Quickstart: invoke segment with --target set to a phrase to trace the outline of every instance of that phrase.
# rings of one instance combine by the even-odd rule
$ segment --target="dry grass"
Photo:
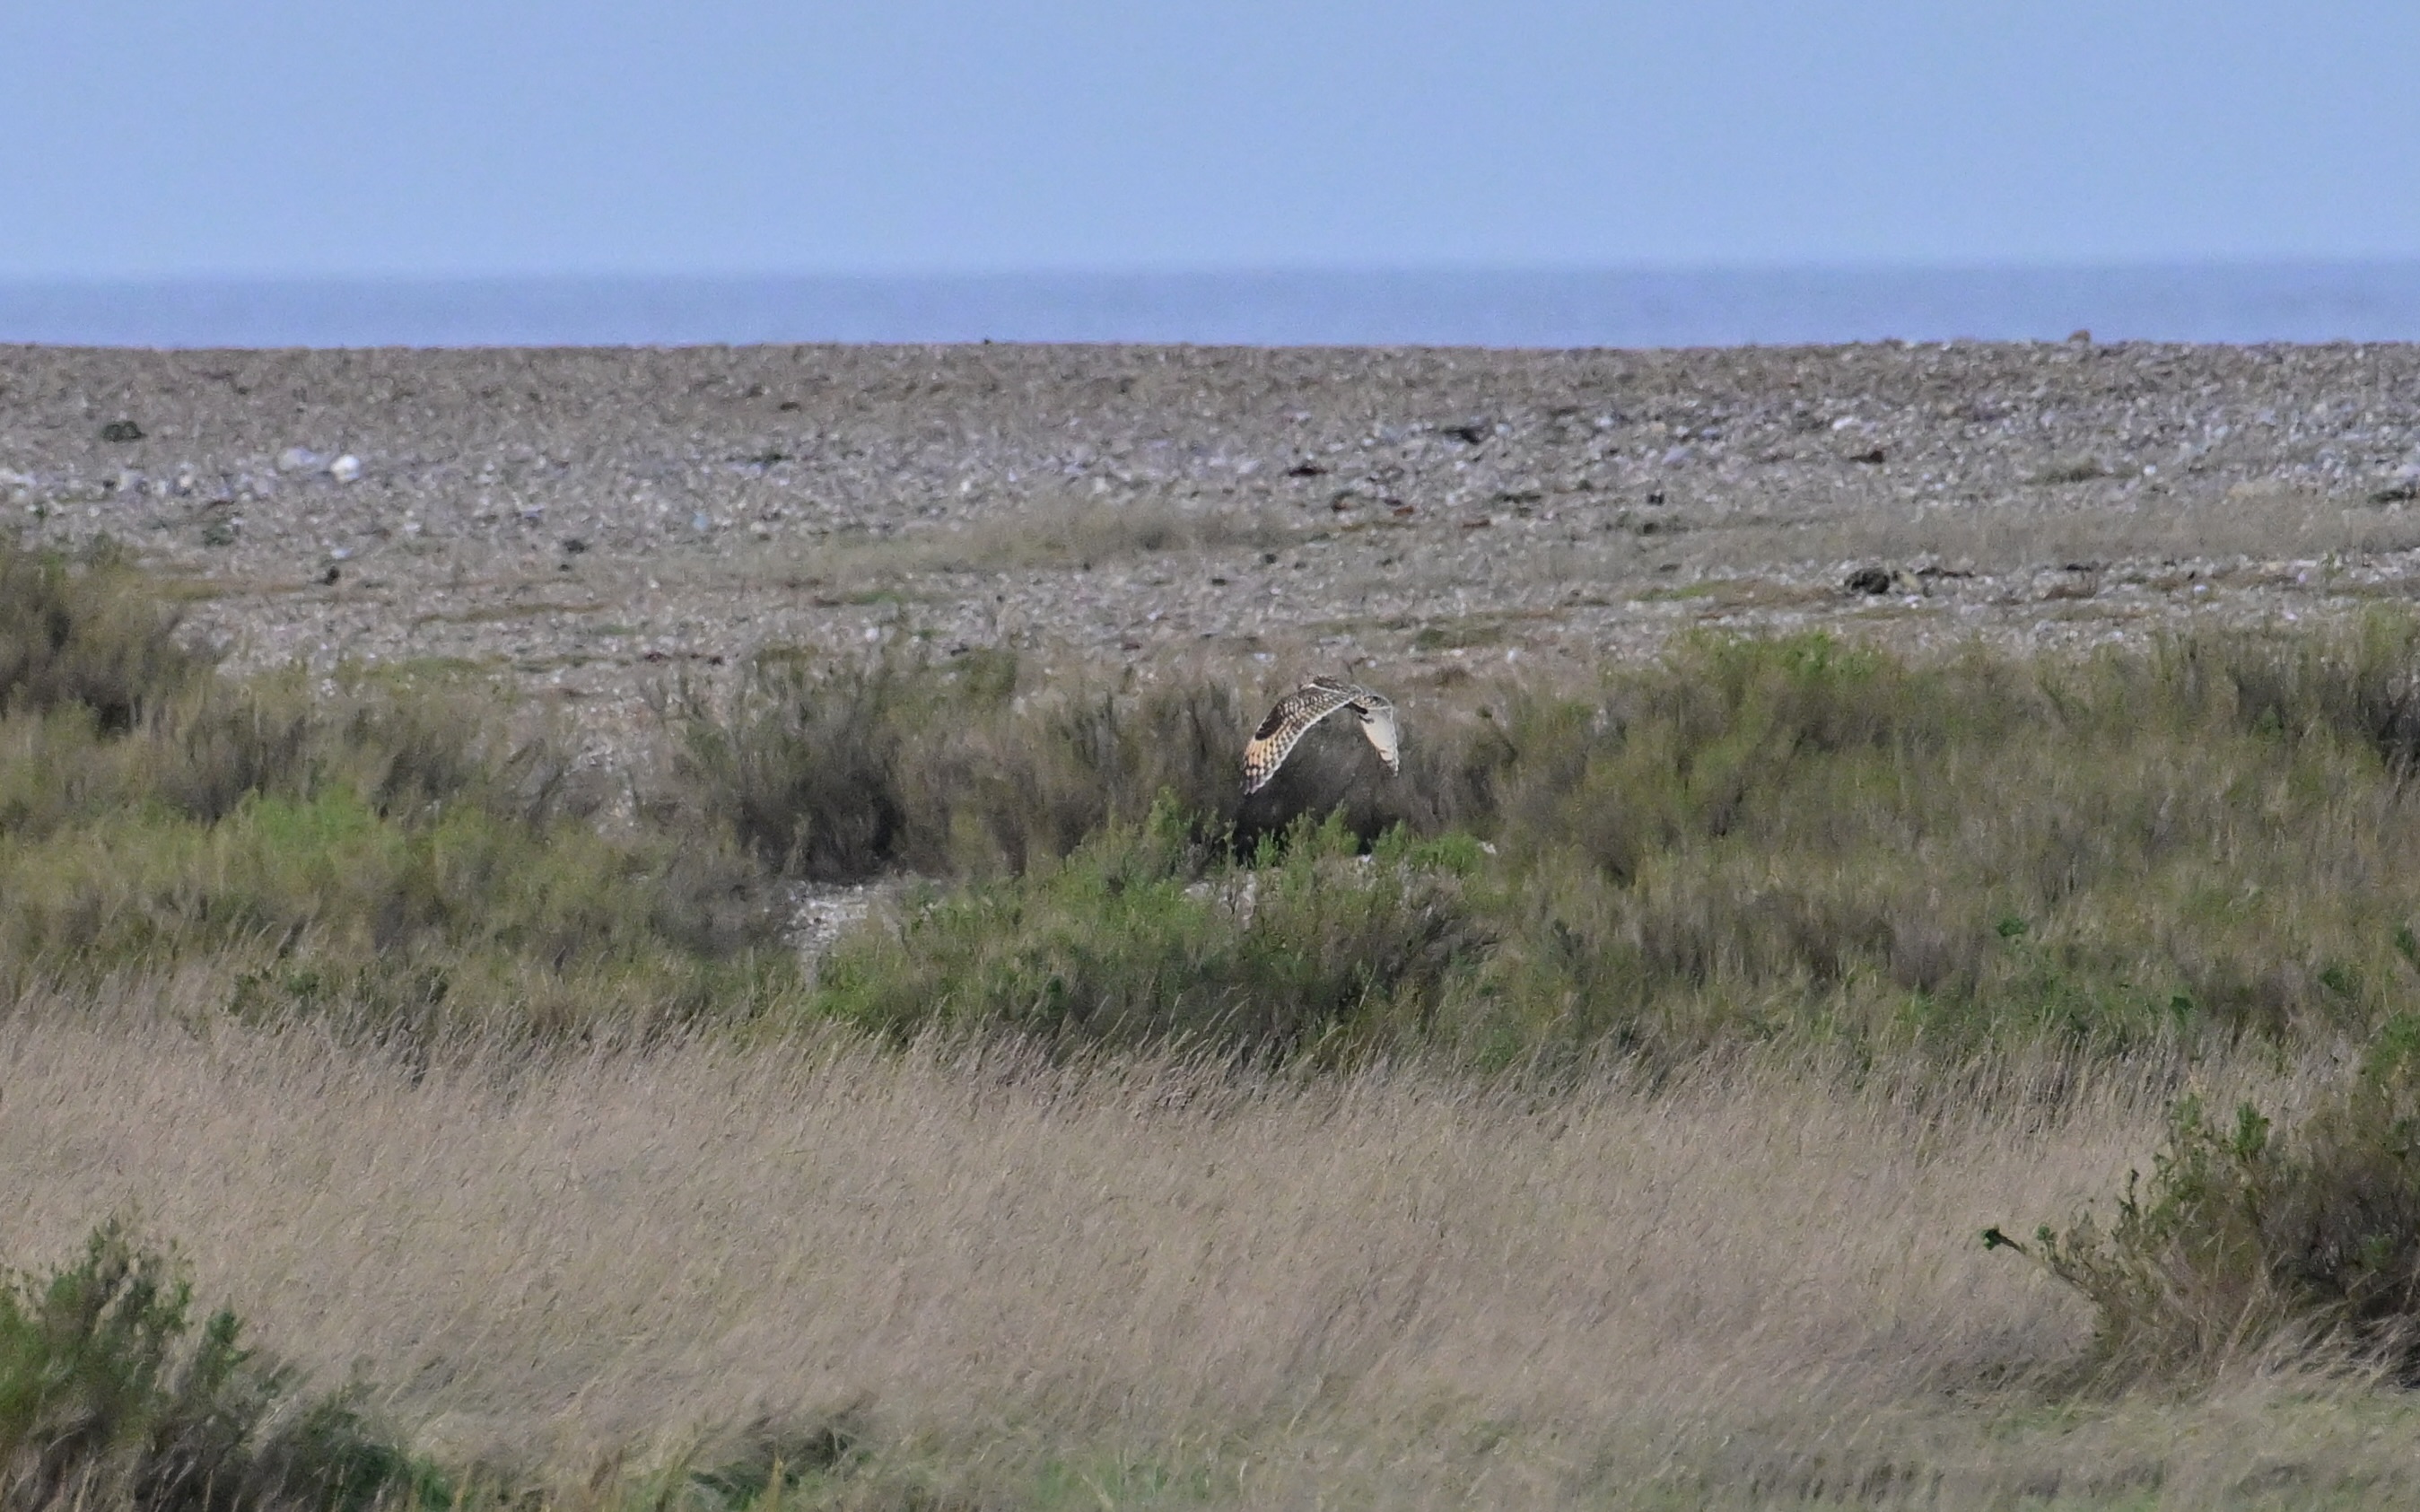
[[[807,545],[778,548],[745,566],[691,569],[707,579],[773,580],[863,592],[870,583],[891,592],[910,574],[1111,569],[1163,556],[1209,551],[1275,551],[1298,543],[1304,533],[1299,523],[1266,509],[1245,510],[1148,493],[1112,499],[1071,493],[1041,497],[1016,507],[878,534],[845,529]],[[659,581],[681,576],[680,568],[649,569]]]
[[[1754,561],[1761,551],[1803,559],[1905,561],[1929,556],[1975,570],[1998,573],[2075,562],[2148,564],[2190,559],[2309,560],[2404,552],[2420,544],[2420,513],[2380,506],[2362,491],[2335,491],[2279,479],[2117,497],[2107,484],[2055,472],[2015,502],[1943,499],[1922,507],[1865,505],[1846,512],[1815,512],[1725,534],[1726,555]]]
[[[426,689],[214,679],[126,606],[140,585],[103,561],[42,569],[74,634],[23,634],[0,733],[0,951],[17,1001],[0,1023],[0,1189],[18,1200],[0,1260],[54,1267],[113,1214],[187,1247],[199,1288],[328,1385],[361,1368],[380,1413],[454,1476],[487,1462],[493,1498],[534,1477],[566,1512],[730,1512],[761,1501],[771,1461],[817,1460],[796,1495],[829,1505],[1621,1505],[2409,1503],[2411,1408],[2357,1374],[2231,1346],[2131,1377],[2190,1398],[2079,1395],[2093,1317],[2039,1266],[1982,1248],[1980,1233],[2072,1222],[2157,1149],[2174,1093],[2244,1094],[2313,1140],[2113,1235],[2108,1266],[2068,1266],[2107,1324],[2195,1331],[2319,1250],[2359,1252],[2335,1290],[2402,1327],[2401,1255],[2368,1219],[2409,1186],[2402,1103],[2325,1103],[2330,1055],[2409,1019],[2420,899],[2404,861],[2420,840],[2420,624],[2382,616],[2330,636],[2197,636],[2090,661],[1973,656],[1920,665],[1829,640],[1701,641],[1585,688],[1470,684],[1461,715],[1421,708],[1388,803],[1241,855],[1233,755],[1256,700],[1202,678],[1090,690],[1025,686],[1009,658],[757,670],[728,707],[670,703],[688,742],[619,828],[602,827],[554,747]],[[836,949],[820,978],[751,951],[766,876],[857,877],[908,867],[956,878]],[[1366,745],[1337,729],[1288,767],[1299,812],[1370,790]],[[2301,1193],[2249,1229],[2211,1220],[2235,1190]],[[1168,1050],[1240,1026],[1237,1064],[1187,1067]]]
[[[1983,1224],[2071,1210],[2153,1146],[2170,1067],[2005,1068],[1951,1098],[1768,1066],[1701,1069],[1652,1094],[1606,1079],[1547,1096],[1387,1070],[1260,1087],[1162,1064],[1052,1071],[994,1052],[879,1054],[841,1042],[746,1057],[703,1049],[410,1070],[303,1036],[177,1032],[137,1006],[117,1022],[26,1007],[6,1029],[0,1177],[17,1202],[5,1258],[21,1265],[69,1252],[100,1212],[123,1211],[190,1247],[202,1295],[228,1300],[280,1351],[333,1380],[362,1363],[383,1388],[374,1404],[441,1455],[534,1463],[569,1495],[601,1454],[640,1441],[639,1464],[760,1416],[856,1408],[877,1447],[854,1489],[920,1488],[988,1504],[1741,1504],[1910,1492],[1953,1506],[2168,1482],[2225,1489],[2263,1470],[2305,1491],[2350,1474],[2389,1476],[2388,1496],[2417,1490],[2410,1464],[2358,1431],[2410,1412],[2359,1387],[2240,1381],[2196,1406],[2055,1404],[2034,1380],[2082,1348],[2084,1309],[2032,1270],[1975,1242]]]
[[[1171,499],[1147,496],[1116,502],[1073,497],[1027,505],[1013,512],[982,516],[959,529],[935,530],[894,538],[882,548],[859,547],[861,553],[881,550],[884,562],[902,570],[997,571],[1004,569],[1092,568],[1140,556],[1227,548],[1277,549],[1292,544],[1301,534],[1299,527],[1267,511],[1250,512],[1184,504]]]

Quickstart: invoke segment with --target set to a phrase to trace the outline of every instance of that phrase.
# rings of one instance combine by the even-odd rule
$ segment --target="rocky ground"
[[[635,727],[645,689],[676,669],[714,678],[766,648],[830,654],[910,635],[941,652],[1007,643],[1040,671],[1209,662],[1269,678],[1344,664],[1416,698],[1482,665],[1550,667],[1641,655],[1686,627],[1830,628],[1922,648],[1966,641],[2090,642],[2200,617],[2295,619],[2420,594],[2420,348],[2190,348],[2071,343],[1678,351],[1344,351],[1007,346],[444,351],[136,351],[0,347],[0,501],[31,539],[70,543],[106,531],[170,577],[195,628],[230,645],[236,664],[354,662],[489,669],[570,703],[602,738]]]

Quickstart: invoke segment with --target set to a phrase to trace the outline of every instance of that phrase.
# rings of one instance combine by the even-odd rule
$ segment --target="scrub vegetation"
[[[1236,756],[1266,692],[1182,677],[1039,687],[1007,652],[842,663],[764,655],[725,692],[667,687],[657,759],[598,766],[530,710],[407,674],[225,676],[106,546],[74,561],[0,547],[0,982],[8,1003],[0,1166],[29,1197],[0,1315],[0,1496],[9,1506],[748,1505],[1607,1504],[2396,1504],[2420,1484],[2377,1440],[2409,1433],[2420,1353],[2420,619],[2382,613],[2346,630],[2194,634],[2086,655],[1909,660],[1829,637],[1691,639],[1588,681],[1467,682],[1405,705],[1404,772],[1382,781],[1351,729],[1315,731],[1280,784],[1244,800]],[[797,890],[877,881],[888,901],[813,961],[787,938]],[[205,1282],[257,1324],[191,1315]]]

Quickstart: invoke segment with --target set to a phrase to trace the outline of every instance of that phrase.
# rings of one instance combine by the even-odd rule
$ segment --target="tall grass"
[[[53,1231],[65,1204],[139,1202],[230,1254],[286,1224],[253,1288],[323,1369],[380,1286],[426,1303],[381,1335],[407,1399],[482,1452],[540,1422],[590,1435],[532,1482],[497,1470],[492,1498],[585,1507],[1279,1499],[1336,1487],[1338,1456],[1424,1464],[1340,1483],[1548,1504],[1659,1495],[1852,1501],[1952,1484],[1906,1403],[1979,1391],[2018,1420],[2076,1380],[2202,1388],[2308,1354],[2412,1378],[2420,1220],[2411,1171],[2420,933],[2416,623],[2381,616],[2343,634],[2204,634],[2086,658],[1905,660],[1824,638],[1691,641],[1590,682],[1403,690],[1404,772],[1386,779],[1345,728],[1247,803],[1235,758],[1259,696],[1204,678],[1038,688],[1004,655],[833,666],[768,659],[724,702],[673,689],[661,766],[584,772],[528,714],[365,679],[225,678],[150,605],[122,562],[0,557],[41,609],[13,619],[0,727],[0,981],[17,1005],[1,1116]],[[292,1379],[186,1317],[168,1273],[114,1239],[87,1255],[87,1334],[117,1340],[70,1374],[118,1405],[75,1489],[41,1458],[55,1424],[11,1446],[32,1501],[153,1505],[137,1441],[193,1433],[294,1466]],[[1974,1250],[1981,1223],[2074,1203],[2161,1137],[2155,1103],[2191,1078],[2146,1182],[2028,1247],[2055,1287]],[[768,906],[783,884],[889,877],[898,899],[803,970]],[[304,1212],[224,1194],[344,1152],[366,1207]],[[2070,1441],[2027,1455],[1968,1443],[1980,1504],[2024,1496]],[[15,1291],[9,1347],[55,1376],[54,1292]],[[2370,1055],[2341,1085],[2279,1071],[2366,1039]],[[642,1422],[675,1377],[713,1412]],[[226,1458],[210,1488],[302,1484]],[[625,1356],[637,1319],[688,1353]],[[2408,1483],[2338,1442],[2347,1473]],[[1436,1452],[1440,1422],[1491,1447]]]
[[[1994,1055],[1944,1097],[1916,1066],[1851,1078],[1792,1047],[1706,1059],[1661,1080],[1621,1067],[1549,1088],[1395,1065],[1280,1076],[1140,1054],[1059,1065],[1002,1044],[888,1047],[845,1035],[742,1051],[708,1041],[537,1059],[506,1049],[431,1067],[294,1032],[186,1033],[121,1003],[116,1022],[49,1012],[1,1023],[0,1175],[18,1206],[0,1259],[46,1263],[75,1246],[95,1211],[129,1208],[187,1248],[199,1294],[229,1300],[277,1352],[331,1383],[360,1366],[378,1413],[459,1487],[534,1487],[565,1512],[734,1512],[780,1460],[784,1507],[1412,1506],[2146,1505],[2150,1486],[2185,1505],[2402,1505],[2420,1492],[2410,1394],[2288,1371],[2236,1372],[2187,1395],[2070,1392],[2096,1317],[2082,1299],[1975,1242],[1985,1223],[2068,1211],[2158,1148],[2173,1060]],[[2321,1079],[2250,1055],[2194,1067],[2213,1105],[2300,1105]]]
[[[2108,1048],[2358,1037],[2412,1003],[2420,974],[2395,944],[2420,918],[2412,766],[2420,748],[2420,621],[2379,616],[2346,633],[2205,634],[2079,659],[1972,653],[1923,663],[1823,638],[1683,641],[1654,663],[1609,668],[1594,685],[1470,685],[1425,701],[1404,693],[1405,770],[1389,779],[1348,730],[1321,730],[1272,788],[1245,799],[1236,756],[1259,697],[1198,677],[1088,688],[1033,687],[1005,653],[838,665],[768,658],[722,702],[679,688],[663,699],[672,759],[613,780],[580,771],[518,713],[379,686],[221,678],[128,603],[137,585],[116,563],[23,565],[7,569],[49,594],[42,665],[0,721],[0,972],[17,982],[223,961],[250,1012],[336,1009],[414,1033],[453,1021],[578,1036],[602,1026],[849,1017],[901,1031],[929,1021],[1081,1037],[1080,1023],[1116,1023],[1109,1041],[1203,1034],[1268,1050],[1342,1043],[1504,1066],[1628,1052],[1683,1058],[1709,1045],[1778,1036],[1959,1057],[1985,1045],[2044,1040]],[[1291,842],[1333,814],[1359,850],[1393,846],[1367,927],[1323,912],[1302,949],[1344,977],[1244,970],[1203,977],[1186,1006],[1156,981],[1254,955],[1272,929],[1197,898],[1258,870],[1282,895]],[[904,874],[961,889],[845,948],[814,989],[777,943],[772,886]],[[1409,970],[1419,1010],[1341,1009],[1337,981],[1391,981]],[[1120,893],[1100,879],[1134,875],[1136,834],[1181,835],[1183,856]],[[633,821],[606,827],[595,811],[609,779],[636,785]],[[1455,870],[1415,843],[1456,838],[1475,860]],[[151,668],[114,682],[56,667]],[[1301,865],[1337,870],[1317,839]]]
[[[710,834],[606,834],[595,821],[598,791],[542,729],[516,731],[509,711],[365,681],[318,687],[297,673],[234,683],[190,651],[115,557],[74,563],[0,549],[0,579],[34,596],[9,602],[8,624],[31,631],[0,645],[17,669],[0,711],[0,983],[16,991],[44,980],[89,983],[203,964],[227,982],[230,1005],[254,1016],[302,1010],[414,1037],[458,1026],[551,1036],[638,1031],[707,1015],[745,1016],[788,970],[753,868]]]
[[[1402,779],[1337,781],[1314,765],[1293,818],[1336,804],[1367,846],[1388,820],[1413,838],[1466,835],[1489,849],[1450,884],[1462,946],[1388,1045],[1497,1064],[1594,1056],[1611,1047],[1680,1057],[1725,1040],[1788,1035],[1962,1055],[1988,1044],[2051,1040],[2102,1048],[2356,1036],[2410,1002],[2420,976],[2395,943],[2420,916],[2410,725],[2420,639],[2410,621],[2379,619],[2340,636],[2211,635],[2076,661],[1972,654],[1923,664],[1825,639],[1690,641],[1652,665],[1610,669],[1599,686],[1482,689],[1460,707],[1405,704],[1412,746]],[[941,958],[1025,959],[1045,919],[1054,959],[1192,961],[1144,917],[1151,893],[1084,883],[1161,793],[1202,859],[1225,842],[1249,870],[1268,835],[1233,789],[1234,702],[1180,683],[1094,701],[950,689],[970,675],[885,666],[761,681],[729,714],[690,713],[685,792],[702,814],[730,816],[767,864],[830,878],[898,868],[970,878],[966,895],[921,909],[897,938],[843,952],[849,1012],[891,1023],[904,1008],[869,1009],[872,975],[922,983],[894,1001],[958,1023],[986,1002],[1005,1024],[1035,1018],[1016,991],[942,992],[923,973]],[[1326,1012],[1292,998],[1233,1021],[1295,1023]],[[890,816],[878,833],[817,848],[868,812]]]

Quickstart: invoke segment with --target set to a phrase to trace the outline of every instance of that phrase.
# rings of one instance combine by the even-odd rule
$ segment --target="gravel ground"
[[[1416,695],[1487,665],[1558,666],[1643,655],[1687,627],[1834,628],[1920,649],[1965,642],[2090,643],[2195,618],[2290,619],[2420,594],[2420,348],[2060,344],[1566,352],[1000,346],[442,351],[143,351],[0,347],[0,500],[33,540],[75,541],[104,531],[135,546],[242,666],[337,659],[486,668],[566,702],[605,741],[641,727],[645,689],[676,669],[714,678],[768,647],[839,653],[904,635],[953,649],[1008,643],[1045,671],[1208,663],[1260,680],[1355,663],[1366,680]]]

